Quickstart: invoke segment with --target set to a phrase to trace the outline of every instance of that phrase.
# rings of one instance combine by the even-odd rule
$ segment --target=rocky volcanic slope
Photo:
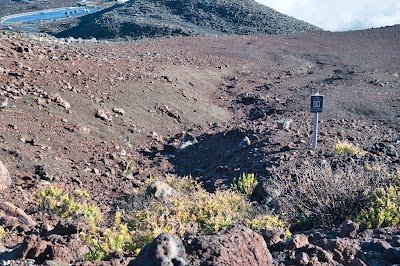
[[[57,37],[74,37],[106,39],[126,38],[135,39],[146,37],[177,36],[184,36],[220,34],[280,34],[320,30],[317,27],[282,14],[253,0],[228,1],[224,0],[207,1],[191,0],[161,0],[157,1],[143,0],[134,0],[121,5],[116,5],[80,19],[79,25],[58,34]]]
[[[340,168],[344,165],[367,165],[392,172],[399,169],[400,117],[400,82],[398,69],[400,26],[342,33],[319,32],[296,34],[264,36],[218,36],[156,39],[115,43],[52,38],[45,35],[30,35],[0,32],[0,156],[1,166],[0,225],[7,230],[0,245],[0,261],[6,265],[11,260],[31,260],[49,265],[63,262],[86,265],[84,254],[91,250],[79,237],[80,224],[67,221],[44,211],[37,199],[38,192],[50,186],[57,186],[67,191],[86,190],[91,196],[88,200],[99,207],[104,216],[104,225],[110,225],[117,209],[130,216],[147,202],[139,197],[140,189],[151,176],[161,180],[165,174],[191,175],[210,191],[227,188],[234,177],[244,172],[255,173],[259,184],[252,197],[261,207],[288,219],[294,213],[292,208],[285,214],[282,204],[291,200],[285,193],[287,188],[274,186],[270,180],[282,180],[290,184],[311,165]],[[217,234],[205,236],[189,235],[182,241],[168,235],[161,235],[135,260],[133,254],[111,253],[104,264],[140,265],[144,261],[157,265],[152,259],[159,258],[176,265],[264,265],[273,263],[287,265],[391,265],[399,263],[400,232],[396,227],[366,231],[357,224],[344,221],[347,215],[339,213],[335,220],[322,208],[321,213],[307,214],[315,224],[330,226],[306,231],[294,228],[295,236],[285,241],[281,231],[263,231],[259,234],[242,227],[226,228]],[[312,116],[309,112],[309,95],[317,91],[325,96],[325,108],[320,117],[320,133],[318,151],[310,150]],[[336,156],[332,150],[338,140],[351,142],[364,152],[364,156]],[[278,128],[278,123],[283,117],[293,120],[287,129]],[[354,179],[346,183],[344,190],[356,186],[361,180]],[[165,250],[164,254],[155,255],[156,250]],[[338,181],[336,189],[344,189]]]

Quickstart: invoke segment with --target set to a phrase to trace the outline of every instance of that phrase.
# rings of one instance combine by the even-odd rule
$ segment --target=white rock
[[[7,98],[2,102],[0,104],[0,108],[6,108],[8,105],[8,98]]]
[[[250,139],[246,136],[242,139],[242,140],[239,145],[240,148],[244,148],[250,145],[251,143]]]
[[[0,162],[0,190],[6,189],[7,188],[12,184],[12,180],[10,175],[7,169],[1,161]]]
[[[108,111],[106,111],[102,109],[98,109],[96,115],[96,117],[98,117],[103,120],[108,122],[112,121],[111,115],[110,117],[107,112]]]

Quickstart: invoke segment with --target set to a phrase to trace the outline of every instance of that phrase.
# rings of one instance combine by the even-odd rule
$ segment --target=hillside
[[[199,36],[159,38],[117,42],[56,38],[43,34],[28,34],[0,31],[0,263],[59,265],[65,263],[76,265],[140,265],[147,256],[147,265],[161,265],[149,261],[158,257],[151,252],[164,251],[173,258],[162,257],[172,265],[275,265],[391,265],[399,263],[399,222],[400,82],[398,64],[400,56],[400,26],[339,33],[319,31],[292,34]],[[311,94],[316,92],[325,96],[324,109],[320,116],[318,148],[311,150],[312,115],[309,110]],[[234,179],[247,173],[254,174],[253,186],[248,194],[233,189]],[[156,181],[170,184],[165,199],[153,191]],[[138,255],[140,248],[161,234],[159,238]],[[286,128],[281,124],[281,120],[292,121]],[[383,198],[371,203],[373,194]]]
[[[160,0],[156,1],[144,0],[132,0],[122,5],[118,5],[105,9],[100,12],[81,18],[78,25],[56,35],[60,37],[75,37],[105,39],[127,38],[134,39],[149,37],[174,36],[213,35],[230,34],[284,34],[298,32],[320,30],[317,27],[285,15],[252,0],[237,0],[233,1],[219,0],[214,1],[202,0]]]

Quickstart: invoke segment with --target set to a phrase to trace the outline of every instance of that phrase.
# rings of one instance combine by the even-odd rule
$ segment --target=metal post
[[[318,126],[318,114],[316,111],[314,114],[313,124],[313,128],[312,143],[312,148],[315,149],[317,148],[317,142]]]

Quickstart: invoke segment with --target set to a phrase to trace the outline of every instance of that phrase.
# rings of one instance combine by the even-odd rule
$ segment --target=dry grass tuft
[[[314,226],[336,226],[340,224],[348,217],[355,217],[363,208],[366,204],[370,194],[384,181],[385,176],[382,172],[368,171],[364,168],[355,164],[351,164],[339,169],[333,169],[330,165],[318,166],[305,166],[298,170],[298,175],[290,179],[279,177],[271,178],[269,185],[278,188],[280,193],[268,204],[276,208],[276,212],[290,221],[294,229],[310,228]]]

